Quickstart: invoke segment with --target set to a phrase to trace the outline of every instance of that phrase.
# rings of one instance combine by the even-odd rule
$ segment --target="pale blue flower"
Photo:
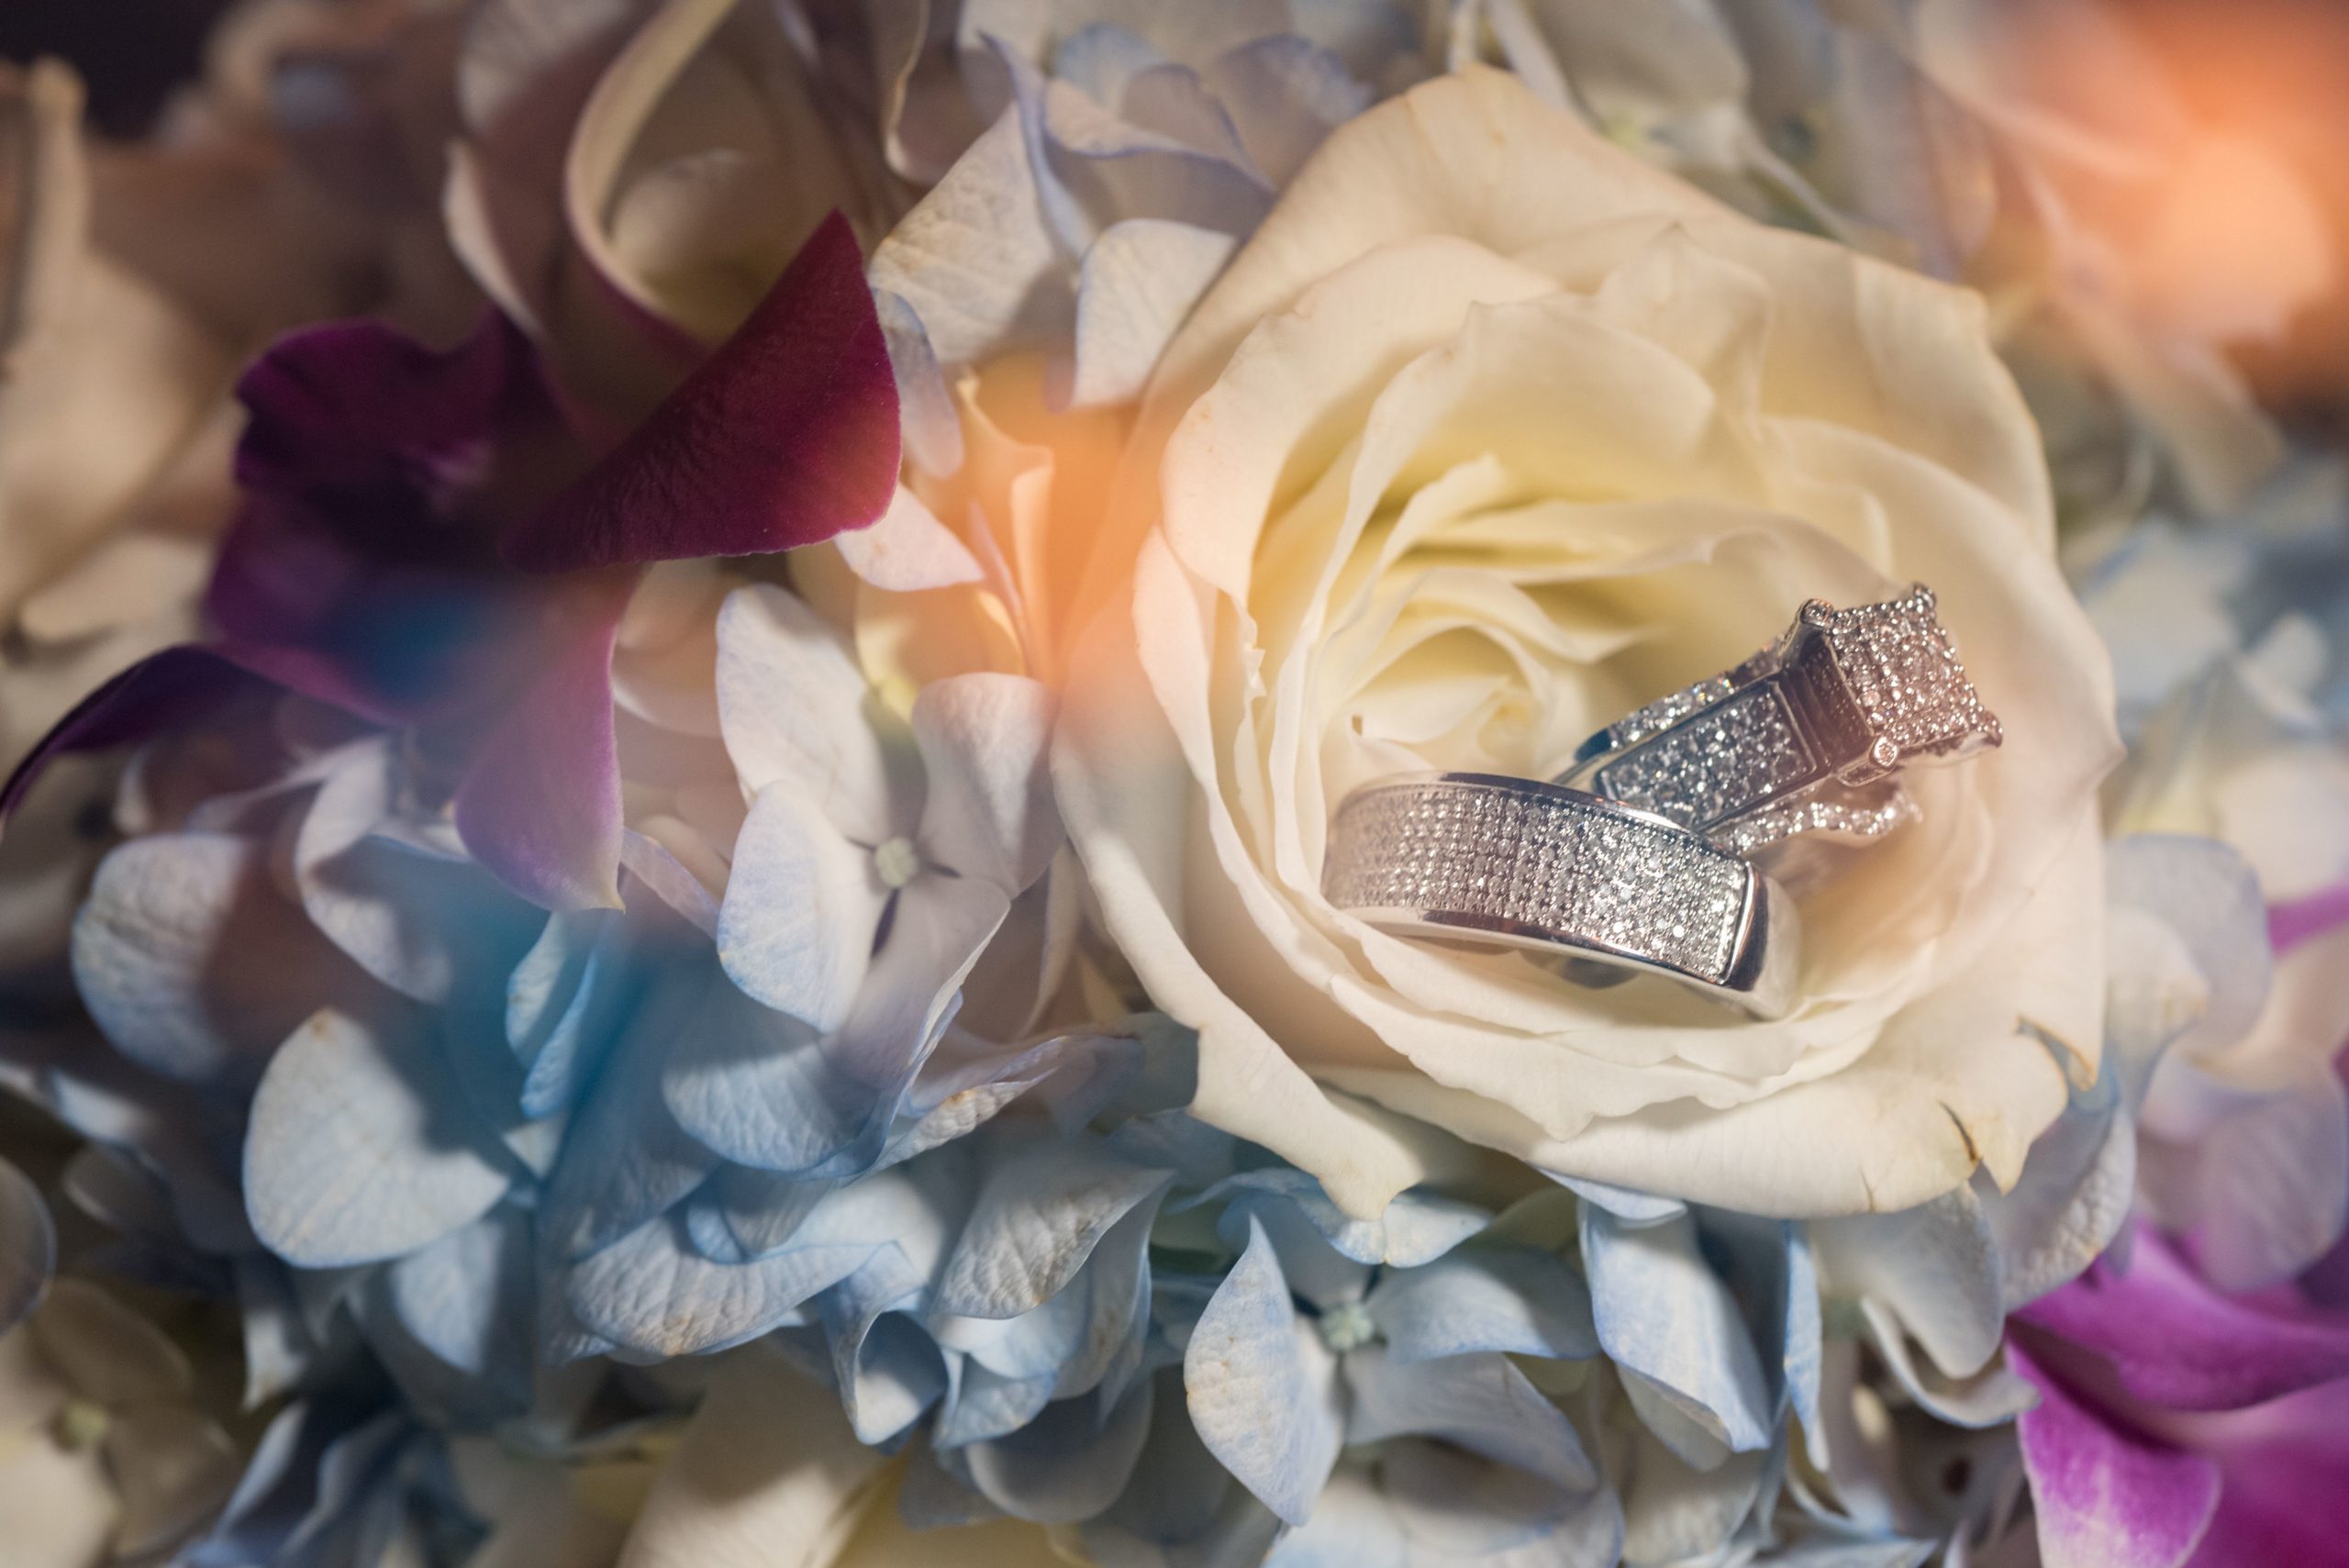
[[[963,463],[963,438],[948,391],[957,371],[1007,352],[1036,349],[1052,360],[1057,398],[1082,408],[1136,398],[1176,327],[1320,139],[1335,126],[1424,73],[1419,25],[1408,7],[1379,0],[1263,6],[1230,0],[1152,9],[1113,5],[1048,6],[1026,0],[962,6],[940,74],[959,113],[987,128],[946,166],[921,172],[935,185],[875,250],[870,271],[899,378],[909,455],[930,472],[950,474]],[[918,86],[906,113],[937,115]]]

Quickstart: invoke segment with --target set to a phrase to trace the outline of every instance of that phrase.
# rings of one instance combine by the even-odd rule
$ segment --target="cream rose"
[[[1775,1216],[1899,1209],[1949,1191],[1980,1166],[2003,1186],[2099,1056],[2102,959],[2096,784],[2118,756],[2107,656],[2057,571],[2042,449],[1971,295],[1812,239],[1759,227],[1608,145],[1508,77],[1480,69],[1438,81],[1351,122],[1329,140],[1173,343],[1146,398],[1109,527],[1132,538],[1130,578],[1074,658],[1054,779],[1108,930],[1157,1004],[1201,1033],[1197,1115],[1311,1170],[1350,1210],[1371,1213],[1421,1170],[1386,1107],[1564,1173]],[[1520,957],[1452,951],[1386,936],[1331,908],[1318,891],[1329,814],[1357,785],[1428,766],[1549,777],[1586,733],[1656,695],[1726,667],[1782,630],[1803,598],[1867,603],[1914,579],[1929,582],[2008,740],[1990,757],[1910,775],[1925,817],[1805,904],[1800,1006],[1783,1022],[1753,1023],[1657,981],[1581,990]]]

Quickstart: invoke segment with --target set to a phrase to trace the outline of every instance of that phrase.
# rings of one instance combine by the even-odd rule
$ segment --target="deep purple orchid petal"
[[[618,874],[623,824],[610,673],[615,634],[633,578],[626,573],[579,595],[576,621],[550,645],[540,672],[485,736],[454,799],[455,821],[465,846],[484,867],[524,898],[555,910],[620,906]]]
[[[2037,1513],[2040,1551],[2045,1568],[2179,1568],[2207,1530],[2219,1501],[2221,1483],[2218,1465],[2200,1455],[2158,1445],[2110,1426],[2053,1375],[2010,1341],[2007,1353],[2009,1366],[2040,1390],[2041,1403],[2018,1418],[2020,1442]]]
[[[766,553],[817,542],[878,519],[894,494],[900,456],[896,384],[855,240],[846,220],[836,212],[818,228],[742,327],[587,476],[507,535],[506,558],[528,571],[552,572],[679,559]]]
[[[2100,1264],[2076,1282],[2021,1309],[2020,1319],[2094,1352],[2110,1365],[2130,1395],[2163,1409],[2199,1411],[2238,1409],[2349,1374],[2349,1318],[2225,1296],[2205,1284],[2158,1233],[2141,1227],[2127,1273]]]
[[[2271,945],[2279,956],[2308,940],[2349,923],[2349,880],[2298,900],[2269,908],[2269,932]]]
[[[258,687],[252,673],[216,650],[198,645],[178,645],[155,653],[122,671],[83,698],[18,762],[0,792],[0,822],[14,813],[49,765],[61,756],[134,743],[214,711],[242,691]]]
[[[379,320],[342,320],[297,330],[278,340],[246,371],[236,390],[251,416],[237,453],[237,478],[247,489],[280,495],[333,490],[365,495],[378,490],[427,491],[465,476],[514,398],[529,395],[529,345],[503,317],[489,312],[462,343],[447,351],[429,348]]]

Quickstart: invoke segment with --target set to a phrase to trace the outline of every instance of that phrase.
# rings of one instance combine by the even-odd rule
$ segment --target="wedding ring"
[[[2001,731],[1964,670],[1929,588],[1915,584],[1902,597],[1841,611],[1818,599],[1804,604],[1786,638],[1737,667],[1647,706],[1589,738],[1557,782],[1661,815],[1746,855],[1798,834],[1822,834],[1856,842],[1883,836],[1913,817],[1914,808],[1891,779],[1896,770],[1919,760],[1956,760],[1998,745]]]
[[[1350,795],[1332,819],[1321,886],[1331,904],[1390,933],[1429,940],[1504,946],[1669,977],[1764,1017],[1780,1017],[1792,1003],[1799,929],[1791,899],[1747,862],[1666,818],[1552,783],[1487,774],[1447,772],[1382,782]]]

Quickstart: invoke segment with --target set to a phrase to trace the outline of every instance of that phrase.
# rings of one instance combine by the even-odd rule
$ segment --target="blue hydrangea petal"
[[[1584,1202],[1606,1210],[1625,1225],[1636,1227],[1675,1219],[1687,1212],[1687,1205],[1678,1199],[1659,1196],[1589,1178],[1571,1177],[1545,1171],[1550,1179],[1572,1192]]]
[[[1312,1517],[1283,1536],[1264,1563],[1264,1568],[1413,1568],[1411,1547],[1389,1502],[1369,1474],[1350,1464],[1337,1471],[1317,1501]]]
[[[1775,1417],[1789,1408],[1801,1418],[1814,1451],[1820,1452],[1818,1406],[1822,1320],[1817,1273],[1807,1234],[1800,1227],[1781,1221],[1709,1209],[1701,1221],[1704,1238],[1731,1290],[1742,1307],[1760,1359]]]
[[[1009,906],[1001,891],[976,880],[925,876],[902,892],[885,944],[837,1032],[820,1039],[797,1019],[763,1006],[751,996],[712,995],[708,1016],[680,1040],[663,1080],[664,1094],[678,1122],[714,1151],[742,1164],[813,1174],[849,1175],[877,1163],[907,1089],[950,1018],[957,990]]]
[[[1079,1353],[1063,1362],[1053,1391],[1062,1399],[1098,1389],[1104,1409],[1120,1403],[1141,1366],[1147,1329],[1151,1284],[1149,1244],[1161,1195],[1154,1194],[1118,1221],[1097,1246],[1086,1265],[1087,1309],[1085,1337]]]
[[[527,1073],[518,1105],[527,1118],[548,1118],[571,1104],[581,1092],[637,997],[636,978],[627,973],[627,922],[619,911],[592,909],[551,914],[540,938],[509,976],[505,1004],[507,1043]]]
[[[479,1378],[529,1364],[528,1305],[531,1274],[530,1234],[526,1216],[510,1207],[501,1207],[472,1224],[396,1261],[383,1272],[388,1303],[401,1324],[417,1344],[460,1373]]]
[[[921,688],[908,719],[924,767],[926,793],[917,837],[923,857],[963,879],[982,881],[1012,896],[1041,878],[1063,840],[1046,766],[1055,706],[1051,689],[1030,678],[994,672],[973,672],[935,680]]]
[[[111,1053],[47,1073],[48,1103],[60,1119],[87,1139],[111,1146],[154,1173],[169,1197],[172,1212],[191,1244],[204,1251],[228,1256],[257,1246],[239,1173],[244,1130],[227,1109],[209,1098],[191,1096],[141,1073]]]
[[[55,1265],[56,1245],[54,1228],[46,1204],[30,1180],[6,1160],[0,1160],[0,1333],[28,1318],[45,1296]]]
[[[1704,1562],[1717,1558],[1753,1513],[1774,1468],[1771,1455],[1761,1452],[1732,1453],[1709,1465],[1697,1466],[1684,1462],[1660,1435],[1651,1431],[1638,1434],[1619,1485],[1624,1520],[1624,1558],[1638,1562]]]
[[[1090,1274],[1081,1271],[1070,1285],[1033,1310],[1005,1320],[932,1315],[932,1328],[941,1345],[965,1354],[973,1363],[1006,1379],[1041,1380],[1049,1386],[1057,1381],[1063,1367],[1084,1343],[1091,1314]]]
[[[882,1095],[841,1072],[823,1051],[821,1036],[800,1020],[768,1007],[719,979],[700,997],[691,1025],[670,1039],[659,1073],[660,1094],[675,1123],[711,1153],[738,1163],[796,1175],[811,1175],[876,1132],[887,1106]]]
[[[2274,962],[2265,899],[2256,875],[2237,851],[2215,840],[2182,835],[2126,835],[2107,846],[2105,862],[2111,976],[2105,1027],[2105,1052],[2131,1113],[2141,1104],[2154,1069],[2171,1050],[2188,1059],[2240,1040],[2255,1021],[2269,995]],[[2175,998],[2200,993],[2202,1007],[2182,1015]]]
[[[698,1251],[717,1262],[746,1262],[768,1255],[786,1246],[815,1207],[837,1184],[729,1164],[687,1201],[689,1231]]]
[[[1233,1568],[1251,1568],[1262,1561],[1280,1523],[1269,1511],[1240,1485],[1204,1445],[1190,1419],[1178,1378],[1170,1373],[1160,1377],[1152,1399],[1151,1425],[1130,1484],[1115,1505],[1085,1531],[1103,1562],[1141,1559],[1153,1547],[1185,1564],[1230,1563]],[[1222,1555],[1236,1546],[1253,1542],[1253,1554]]]
[[[101,863],[72,929],[72,953],[76,986],[107,1040],[130,1060],[169,1079],[198,1083],[227,1075],[249,1083],[279,1043],[321,1004],[352,996],[363,981],[276,889],[263,843],[225,834],[170,834],[133,840],[111,851]]]
[[[1920,1362],[1913,1355],[1899,1316],[1881,1301],[1864,1300],[1862,1309],[1870,1338],[1892,1376],[1918,1406],[1949,1425],[1976,1429],[2002,1426],[2038,1404],[2039,1396],[2033,1385],[1995,1360],[1962,1374],[1950,1374],[1928,1360]]]
[[[480,1426],[521,1414],[528,1407],[536,1360],[533,1262],[527,1219],[510,1206],[502,1206],[483,1218],[379,1270],[368,1283],[363,1310],[369,1340],[412,1405],[442,1419]]]
[[[894,1440],[946,1394],[949,1374],[946,1361],[936,1343],[906,1312],[915,1307],[929,1277],[894,1247],[878,1251],[850,1277],[818,1299],[818,1318],[828,1342],[832,1377],[851,1425],[861,1441],[876,1446]]]
[[[845,1018],[862,987],[887,899],[869,850],[848,840],[829,822],[793,779],[781,777],[760,791],[740,831],[718,920],[718,951],[727,973],[746,994],[819,1031],[836,1027]]]
[[[1702,1256],[1694,1218],[1688,1216],[1633,1228],[1596,1205],[1584,1205],[1581,1219],[1583,1250],[1599,1342],[1624,1374],[1726,1450],[1742,1452],[1769,1448],[1775,1429],[1775,1406],[1755,1348],[1736,1302]],[[1661,1436],[1688,1444],[1691,1434],[1676,1429]],[[1718,1453],[1691,1453],[1691,1462],[1717,1459]],[[1635,1406],[1644,1397],[1642,1388],[1632,1389]]]
[[[1429,1262],[1480,1232],[1492,1219],[1491,1212],[1477,1206],[1424,1192],[1409,1191],[1397,1195],[1379,1218],[1364,1221],[1346,1215],[1327,1195],[1317,1180],[1304,1172],[1284,1169],[1244,1172],[1213,1186],[1196,1202],[1208,1203],[1248,1192],[1284,1198],[1344,1256],[1364,1263],[1411,1268]]]
[[[1394,1360],[1410,1362],[1483,1351],[1510,1352],[1553,1359],[1583,1359],[1598,1354],[1598,1345],[1587,1286],[1578,1273],[1562,1259],[1527,1247],[1461,1248],[1420,1268],[1388,1272],[1375,1286],[1365,1303]]]
[[[1292,1526],[1306,1523],[1337,1459],[1345,1431],[1336,1360],[1311,1328],[1299,1320],[1273,1245],[1261,1224],[1252,1219],[1247,1245],[1201,1315],[1185,1350],[1184,1380],[1188,1407],[1201,1440],[1241,1484]]]
[[[1006,1107],[1037,1088],[1072,1078],[1079,1082],[1076,1097],[1091,1100],[1094,1082],[1111,1091],[1139,1066],[1140,1049],[1136,1041],[1118,1036],[1080,1033],[1056,1036],[1008,1055],[994,1051],[972,1056],[943,1051],[928,1062],[907,1095],[907,1118],[892,1132],[882,1163],[896,1163],[968,1135]],[[1129,1154],[1132,1164],[1162,1163],[1146,1157]],[[1053,1102],[1056,1112],[1071,1096],[1055,1095]],[[1123,1147],[1113,1133],[1112,1146]]]
[[[2135,1128],[2124,1111],[2115,1063],[2109,1056],[2095,1086],[2074,1097],[2065,1111],[2032,1145],[2013,1189],[1984,1198],[1982,1208],[1998,1253],[2002,1304],[2010,1314],[2076,1278],[2115,1241],[2134,1203],[2139,1152]]]
[[[1349,1443],[1377,1442],[1403,1436],[1434,1437],[1537,1476],[1557,1487],[1579,1493],[1595,1485],[1598,1476],[1565,1416],[1503,1354],[1486,1353],[1426,1362],[1400,1362],[1376,1345],[1352,1351],[1344,1360],[1344,1381],[1353,1396],[1346,1436]]]
[[[1035,1418],[1007,1436],[974,1444],[963,1451],[971,1482],[988,1501],[1013,1517],[1042,1523],[1075,1523],[1097,1515],[1111,1505],[1128,1485],[1150,1427],[1153,1389],[1143,1383],[1104,1418],[1093,1400],[1066,1400],[1050,1405]]]
[[[562,1152],[547,1186],[541,1221],[544,1240],[560,1257],[576,1260],[613,1242],[686,1197],[718,1164],[716,1156],[676,1124],[659,1090],[667,1054],[697,1025],[711,992],[732,990],[722,975],[705,966],[663,976],[640,1005],[570,1122]]]
[[[423,1246],[478,1218],[509,1188],[511,1166],[491,1135],[473,1123],[415,1014],[387,1005],[366,1016],[323,1010],[296,1030],[273,1059],[253,1096],[245,1150],[244,1182],[249,1215],[258,1238],[280,1256],[304,1267],[326,1267],[392,1258]]]
[[[1897,1537],[1857,1539],[1819,1536],[1782,1545],[1769,1560],[1773,1568],[1920,1568],[1941,1547],[1940,1541]]]
[[[2002,1340],[2005,1313],[1998,1245],[1981,1204],[1970,1187],[1962,1187],[1929,1203],[1892,1214],[1854,1216],[1813,1222],[1809,1229],[1820,1273],[1831,1295],[1879,1304],[1921,1344],[1939,1369],[1961,1378],[1987,1365]]]
[[[1041,1142],[1014,1155],[988,1175],[940,1282],[934,1303],[940,1312],[983,1318],[1012,1318],[1033,1310],[1059,1294],[1085,1263],[1104,1234],[1124,1216],[1167,1184],[1167,1172],[1130,1164],[1095,1139]]]
[[[1208,1187],[1231,1174],[1239,1146],[1235,1138],[1181,1111],[1160,1111],[1135,1117],[1119,1124],[1108,1136],[1112,1147],[1136,1162],[1174,1170],[1184,1186]]]
[[[1415,1546],[1458,1559],[1486,1561],[1515,1552],[1523,1562],[1614,1562],[1620,1551],[1623,1525],[1616,1500],[1608,1487],[1564,1490],[1513,1465],[1493,1462],[1451,1446],[1408,1439],[1386,1446],[1378,1477],[1401,1533]]]
[[[779,1328],[811,1297],[850,1275],[874,1254],[877,1242],[862,1241],[794,1247],[764,1260],[738,1265],[711,1262],[690,1247],[680,1214],[662,1216],[572,1267],[565,1287],[569,1306],[588,1329],[625,1349],[669,1359],[727,1348]]]
[[[1254,39],[1223,54],[1204,72],[1207,89],[1228,110],[1251,161],[1277,185],[1285,186],[1330,129],[1366,107],[1370,93],[1341,57],[1306,38],[1287,35]]]
[[[452,843],[442,846],[412,831],[395,817],[405,775],[387,742],[358,745],[322,783],[298,828],[293,851],[295,878],[303,906],[316,928],[362,969],[394,990],[420,1003],[438,1006],[462,997],[498,998],[507,975],[539,935],[544,914],[514,895]]]
[[[974,1443],[1004,1437],[1033,1421],[1050,1403],[1052,1375],[1012,1376],[996,1373],[974,1362],[965,1362],[933,1434],[933,1446],[943,1454],[954,1454]]]

